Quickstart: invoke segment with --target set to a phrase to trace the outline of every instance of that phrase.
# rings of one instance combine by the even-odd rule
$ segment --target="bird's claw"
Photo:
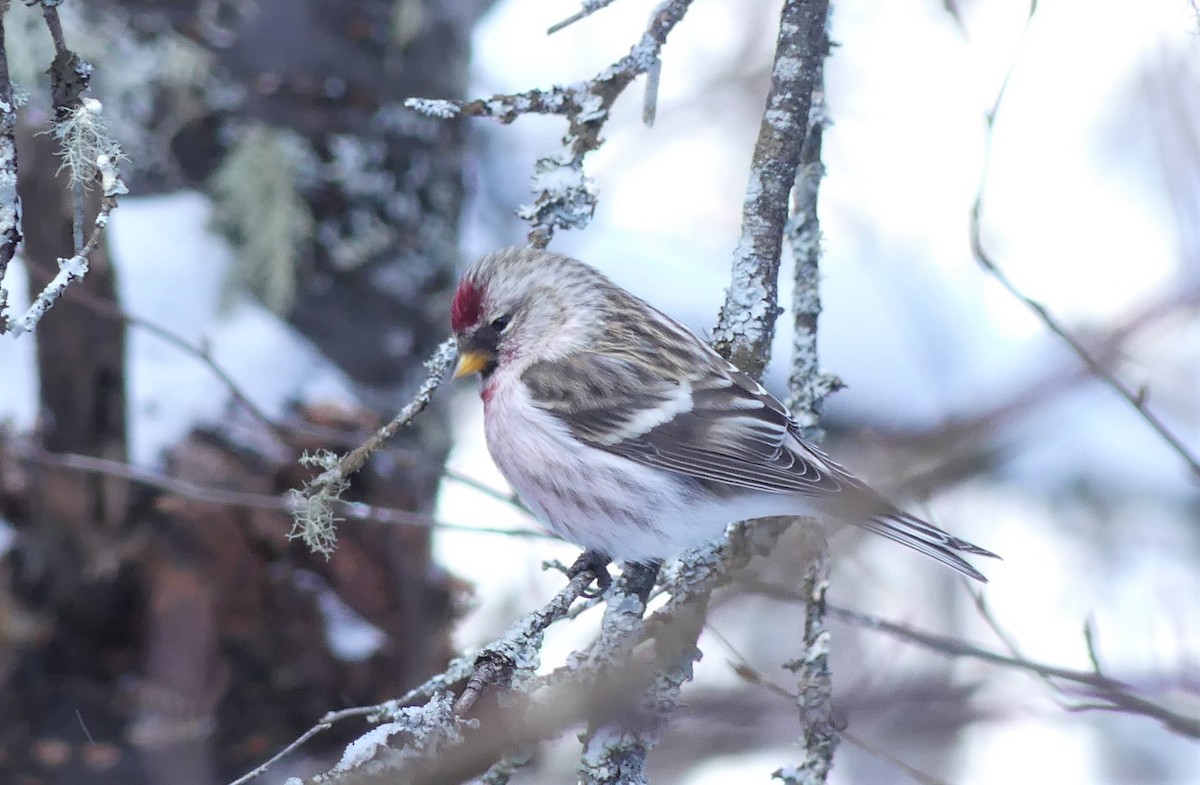
[[[587,599],[594,599],[602,596],[612,584],[612,578],[607,568],[611,561],[609,557],[597,551],[588,549],[584,551],[567,570],[567,575],[570,580],[585,572],[591,572],[596,585],[595,589],[587,588],[579,595]]]

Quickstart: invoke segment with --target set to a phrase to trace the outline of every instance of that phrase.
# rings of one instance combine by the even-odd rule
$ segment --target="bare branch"
[[[1019,657],[1000,654],[956,638],[930,633],[837,606],[827,605],[828,613],[845,622],[867,629],[875,630],[946,656],[971,658],[1001,666],[1029,672],[1046,679],[1056,679],[1081,686],[1084,695],[1098,702],[1067,707],[1074,710],[1093,710],[1116,711],[1148,717],[1159,721],[1176,733],[1193,738],[1200,738],[1200,718],[1180,713],[1138,695],[1130,685],[1102,674],[1059,667]],[[807,598],[793,589],[743,580],[742,585],[751,591],[782,600],[807,602]]]
[[[148,470],[136,468],[124,462],[73,453],[60,453],[31,449],[27,458],[38,464],[94,474],[121,478],[140,485],[163,491],[166,495],[199,503],[231,507],[277,511],[292,514],[297,509],[291,495],[277,495],[235,491],[202,485]],[[529,538],[555,539],[552,535],[534,529],[514,529],[458,524],[442,521],[430,516],[401,509],[354,502],[337,501],[337,512],[348,519],[398,525]]]
[[[1148,406],[1144,390],[1134,388],[1123,382],[1100,361],[1042,304],[1024,294],[1004,272],[986,250],[982,239],[982,213],[987,186],[996,119],[1003,103],[1009,79],[1018,59],[1015,55],[991,109],[985,119],[985,131],[983,165],[970,215],[970,243],[975,260],[1004,287],[1011,295],[1025,305],[1050,331],[1061,339],[1084,364],[1090,372],[1125,400],[1138,414],[1185,463],[1196,477],[1200,479],[1200,459],[1166,425]],[[1027,34],[1037,7],[1037,3],[1032,1],[1021,43]]]

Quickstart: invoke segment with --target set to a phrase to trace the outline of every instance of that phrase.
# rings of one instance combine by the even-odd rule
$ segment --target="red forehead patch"
[[[463,279],[459,284],[454,295],[451,307],[451,324],[453,331],[459,332],[475,324],[481,318],[482,300],[482,292],[476,284],[469,279]]]

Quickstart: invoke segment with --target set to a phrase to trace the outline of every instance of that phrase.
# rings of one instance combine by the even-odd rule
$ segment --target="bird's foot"
[[[612,579],[607,568],[611,561],[608,556],[594,550],[588,549],[583,552],[567,570],[567,575],[570,580],[585,572],[591,572],[594,577],[596,589],[585,589],[580,595],[585,598],[592,599],[602,596],[612,583]]]
[[[650,594],[653,590],[662,565],[662,561],[653,561],[645,564],[636,563],[623,565],[623,572],[624,589],[627,593],[638,597],[644,606],[648,601]]]

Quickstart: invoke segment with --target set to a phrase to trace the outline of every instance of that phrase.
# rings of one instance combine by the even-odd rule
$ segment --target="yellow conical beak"
[[[479,350],[474,350],[463,353],[460,357],[454,374],[454,378],[459,378],[477,373],[483,370],[488,364],[490,358],[487,352]]]

